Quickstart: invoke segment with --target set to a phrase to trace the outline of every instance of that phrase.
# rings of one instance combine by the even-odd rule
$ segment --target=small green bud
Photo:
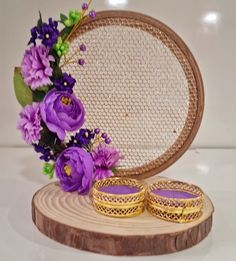
[[[69,19],[73,21],[73,24],[77,23],[81,18],[82,14],[76,10],[74,11],[70,11],[69,14]]]
[[[63,53],[63,55],[66,55],[68,53],[69,49],[65,49]]]
[[[58,42],[55,46],[55,50],[59,50],[60,48],[60,44]]]
[[[57,44],[58,42],[59,46],[60,46],[63,42],[61,37],[58,37]]]
[[[67,19],[67,21],[66,19],[64,23],[66,27],[68,27],[72,26],[73,22],[69,19]]]
[[[48,176],[49,179],[52,179],[53,178],[54,170],[54,164],[46,163],[45,163],[43,167],[43,174]]]
[[[57,50],[57,54],[60,58],[62,56],[62,52],[59,50]]]
[[[73,20],[76,19],[76,11],[72,11],[72,9],[69,13],[69,17]]]

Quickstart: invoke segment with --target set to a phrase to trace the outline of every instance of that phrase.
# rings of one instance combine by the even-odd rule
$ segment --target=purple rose
[[[57,134],[57,135],[60,140],[64,140],[66,135],[66,131],[74,131],[78,129],[83,125],[84,121],[85,111],[83,106],[80,100],[75,97],[75,95],[69,93],[64,91],[59,91],[51,90],[45,97],[41,105],[40,110],[42,118],[49,130]]]
[[[117,149],[104,145],[100,145],[94,149],[92,153],[92,157],[94,162],[95,171],[94,172],[94,179],[97,180],[110,177],[113,174],[111,169],[116,166],[118,162],[122,157],[120,153]]]
[[[49,55],[49,49],[42,45],[38,46],[31,47],[28,51],[27,49],[25,52],[24,57],[22,61],[22,72],[23,78],[25,83],[30,86],[32,90],[36,90],[36,89],[45,85],[52,84],[50,78],[52,75],[53,70],[52,69],[50,63],[55,61],[54,57],[51,55]]]
[[[38,103],[34,103],[31,105],[26,105],[22,110],[19,115],[20,117],[17,124],[17,128],[21,131],[23,139],[29,144],[39,141],[41,137],[40,133],[41,129],[41,121],[40,108],[40,104]]]
[[[63,151],[58,158],[55,165],[56,176],[59,178],[62,189],[67,192],[77,191],[81,194],[87,193],[90,189],[92,184],[93,170],[94,167],[92,158],[90,154],[83,149],[76,147],[70,147]]]

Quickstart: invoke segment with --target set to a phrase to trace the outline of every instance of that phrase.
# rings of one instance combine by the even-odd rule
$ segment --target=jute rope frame
[[[190,146],[199,128],[202,118],[204,106],[204,96],[203,83],[198,66],[190,50],[179,36],[167,26],[161,22],[157,20],[142,14],[126,11],[105,11],[101,12],[98,12],[95,20],[85,19],[75,33],[70,37],[71,46],[89,33],[96,33],[100,27],[115,30],[121,26],[123,31],[128,30],[138,29],[137,32],[143,32],[147,33],[163,44],[167,51],[169,50],[177,60],[183,70],[187,85],[188,91],[187,103],[183,98],[183,106],[186,106],[187,115],[185,119],[181,119],[183,122],[183,126],[179,132],[174,142],[171,144],[166,143],[166,149],[154,158],[143,162],[137,159],[137,163],[120,169],[116,175],[141,179],[149,177],[159,173],[179,159]],[[81,85],[80,87],[79,98],[82,94],[82,100],[85,104],[86,109],[96,100],[86,100],[86,89],[81,90]],[[67,70],[73,74],[75,73],[75,67],[71,67],[68,64]],[[104,115],[99,115],[99,109],[94,117],[101,117]],[[91,115],[87,115],[87,119],[91,118]],[[119,140],[116,145],[119,147]],[[88,43],[88,48],[90,48],[90,43]],[[148,37],[146,33],[144,37]],[[94,60],[98,59],[94,56]],[[85,93],[83,97],[83,92]],[[163,141],[165,144],[165,139]]]

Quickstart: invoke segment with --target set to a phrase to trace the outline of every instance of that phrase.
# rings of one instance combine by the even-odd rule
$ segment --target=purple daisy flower
[[[31,43],[35,46],[36,44],[36,40],[38,37],[38,28],[37,27],[33,27],[31,30],[31,38],[29,42],[28,43],[29,46]]]
[[[33,147],[34,145],[34,149],[36,152],[41,154],[40,159],[45,161],[46,162],[51,161],[49,160],[53,160],[53,162],[56,158],[54,154],[53,155],[50,149],[50,148],[42,146],[38,144],[34,144]]]
[[[20,115],[20,119],[19,119],[17,124],[17,128],[21,131],[23,139],[29,144],[31,144],[39,141],[41,137],[40,132],[42,128],[41,127],[41,122],[40,107],[40,103],[34,103],[31,105],[26,105],[22,110],[19,115]]]
[[[73,88],[76,82],[76,81],[73,77],[72,78],[70,74],[64,73],[62,76],[62,77],[55,79],[53,83],[55,87],[58,91],[66,91],[70,93],[73,93]]]
[[[39,35],[38,38],[42,40],[42,44],[43,44],[47,47],[52,48],[55,43],[56,45],[59,34],[58,28],[57,30],[58,23],[57,21],[53,21],[52,18],[49,18],[49,23],[43,23],[39,30],[38,31]]]
[[[28,50],[26,50],[21,65],[23,78],[25,83],[30,86],[32,90],[35,90],[40,87],[44,85],[52,84],[50,78],[52,75],[53,70],[52,69],[50,65],[50,62],[54,62],[55,60],[53,56],[49,54],[49,49],[42,45],[38,46],[32,47]]]
[[[86,147],[90,144],[90,143],[93,138],[94,138],[95,134],[94,132],[88,129],[80,129],[79,134],[78,132],[75,136],[71,136],[70,141],[68,144],[68,146]]]
[[[97,180],[110,177],[111,175],[112,177],[112,171],[111,169],[116,166],[118,162],[122,157],[120,153],[117,149],[110,147],[107,146],[103,144],[97,147],[96,147],[92,153],[92,157],[94,162],[95,171],[94,172],[94,179]]]

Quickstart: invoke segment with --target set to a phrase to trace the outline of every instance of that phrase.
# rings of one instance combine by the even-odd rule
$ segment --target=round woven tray
[[[127,176],[137,178],[144,178],[157,174],[175,162],[186,150],[194,139],[201,121],[204,104],[203,82],[196,61],[188,48],[178,35],[165,25],[159,21],[141,14],[123,11],[106,11],[98,13],[96,20],[86,19],[70,39],[71,43],[69,53],[66,58],[71,61],[64,65],[64,69],[73,75],[77,80],[75,92],[85,105],[86,111],[86,127],[92,128],[100,127],[109,134],[113,141],[114,146],[118,147],[125,157],[117,175]],[[87,46],[87,50],[82,56],[79,47],[82,42]],[[85,58],[85,65],[79,67],[77,63],[79,58]]]

